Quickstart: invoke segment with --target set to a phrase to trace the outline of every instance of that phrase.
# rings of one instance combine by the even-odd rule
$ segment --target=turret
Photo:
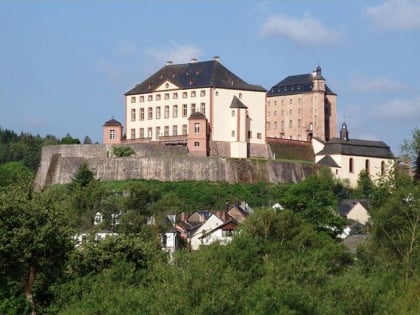
[[[348,136],[349,134],[346,123],[344,122],[343,121],[342,126],[340,132],[340,139],[342,140],[347,141],[349,140]]]

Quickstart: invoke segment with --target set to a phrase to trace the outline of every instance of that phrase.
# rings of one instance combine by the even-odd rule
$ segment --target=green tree
[[[80,140],[78,138],[74,138],[69,134],[66,135],[66,136],[61,139],[60,144],[80,144]]]
[[[9,296],[3,292],[16,293],[19,288],[28,303],[31,314],[36,314],[38,308],[48,303],[49,287],[62,273],[67,254],[73,247],[71,239],[71,232],[67,227],[66,217],[61,204],[61,197],[49,192],[35,193],[30,184],[19,183],[18,185],[10,186],[5,190],[0,191],[0,280],[2,287],[3,300],[0,304],[0,310],[6,310],[16,304],[16,295]],[[18,307],[24,309],[24,305]]]
[[[26,167],[20,162],[9,162],[4,164],[0,164],[0,187],[3,186],[3,187],[22,182],[28,182],[33,180],[34,175],[32,171]]]
[[[71,188],[80,187],[85,187],[89,185],[93,180],[94,182],[94,174],[90,169],[86,162],[83,162],[79,167],[72,179],[70,186]]]
[[[420,130],[419,128],[415,128],[412,133],[412,137],[408,141],[406,138],[400,148],[402,154],[408,156],[411,161],[414,165],[415,175],[414,174],[414,179],[418,182],[420,179]]]
[[[113,152],[114,156],[119,157],[127,157],[135,155],[135,151],[130,147],[126,146],[116,146],[113,148]]]

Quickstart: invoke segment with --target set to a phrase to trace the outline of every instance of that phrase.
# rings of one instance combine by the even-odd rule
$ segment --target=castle
[[[327,85],[320,66],[310,73],[286,77],[267,91],[262,86],[248,83],[233,73],[222,64],[217,56],[213,60],[200,62],[194,59],[184,64],[168,63],[145,80],[125,93],[125,116],[126,136],[123,140],[123,125],[114,119],[107,121],[103,127],[104,144],[157,143],[167,145],[181,145],[186,147],[189,155],[205,157],[239,158],[258,157],[274,159],[269,144],[283,139],[312,143],[316,156],[314,162],[331,168],[337,177],[350,180],[351,185],[355,185],[359,172],[365,169],[373,176],[386,174],[394,158],[389,148],[384,142],[337,138],[337,95]],[[359,162],[360,155],[363,161]]]

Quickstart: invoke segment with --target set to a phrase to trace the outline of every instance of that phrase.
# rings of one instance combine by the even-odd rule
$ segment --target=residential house
[[[210,234],[210,237],[206,238],[202,236],[206,236],[208,232],[212,231],[225,223],[224,221],[215,215],[211,215],[191,236],[190,241],[190,245],[192,250],[197,250],[202,245],[208,245],[216,241],[216,240],[218,236]]]
[[[368,204],[368,200],[364,199],[345,199],[340,203],[339,208],[339,214],[349,220],[357,222],[363,225],[367,224],[370,218],[369,212],[368,210],[369,206]]]

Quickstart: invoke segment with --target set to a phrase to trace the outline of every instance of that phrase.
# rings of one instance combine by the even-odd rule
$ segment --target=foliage
[[[34,173],[20,162],[8,162],[4,164],[0,164],[0,187],[4,187],[12,185],[12,184],[30,182],[33,178]]]
[[[94,173],[90,170],[88,165],[86,164],[88,163],[82,163],[73,177],[72,180],[70,187],[72,188],[79,187],[85,187],[89,185],[94,179]]]
[[[113,155],[117,157],[128,157],[136,154],[135,153],[135,152],[131,147],[127,146],[117,146],[113,147]]]
[[[66,255],[73,246],[71,240],[70,231],[67,227],[65,215],[60,201],[61,197],[49,192],[39,193],[33,192],[29,183],[18,183],[16,186],[9,185],[6,190],[0,191],[0,281],[2,285],[1,293],[3,300],[0,305],[0,309],[6,309],[13,306],[19,309],[24,309],[29,307],[24,305],[22,297],[26,297],[27,304],[34,314],[38,308],[42,308],[50,299],[49,286],[59,278],[66,260]],[[20,289],[21,295],[17,295]]]
[[[411,161],[414,165],[415,174],[414,175],[414,179],[418,182],[420,179],[420,130],[419,128],[415,128],[412,132],[412,137],[408,141],[406,138],[401,146],[401,153],[404,155],[408,156]]]
[[[65,137],[61,138],[60,143],[61,144],[80,144],[80,140],[76,138],[74,138],[69,134],[68,133]]]

